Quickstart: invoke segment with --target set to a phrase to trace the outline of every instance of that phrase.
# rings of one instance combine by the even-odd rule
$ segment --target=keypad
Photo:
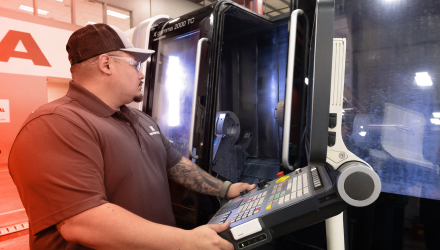
[[[264,192],[249,198],[241,201],[239,210],[237,212],[231,221],[233,223],[240,220],[251,216],[257,214],[260,210],[263,203],[266,195],[267,195],[267,191]]]
[[[277,206],[283,205],[288,202],[301,197],[309,193],[309,184],[308,175],[304,173],[289,178],[282,182],[275,184],[272,189],[251,197],[242,200],[238,202],[240,206],[231,221],[233,223],[249,217],[259,213],[262,207],[269,210]],[[266,200],[267,204],[264,204],[267,193],[269,197]]]

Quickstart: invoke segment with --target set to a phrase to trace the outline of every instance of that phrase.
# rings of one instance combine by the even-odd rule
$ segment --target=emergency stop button
[[[282,177],[284,176],[284,172],[282,171],[278,173],[277,172],[277,176],[281,178]]]

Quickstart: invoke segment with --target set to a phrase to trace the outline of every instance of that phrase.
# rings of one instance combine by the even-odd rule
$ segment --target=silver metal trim
[[[207,42],[209,38],[200,38],[198,42],[197,48],[196,63],[194,82],[194,87],[192,105],[191,121],[190,132],[190,136],[188,146],[188,151],[190,156],[195,159],[199,159],[198,155],[193,155],[192,149],[193,147],[193,142],[195,119],[196,108],[196,104],[198,85],[199,76],[200,60],[202,45],[203,42]]]
[[[284,113],[283,137],[282,146],[282,163],[285,169],[293,170],[293,168],[289,163],[289,150],[290,128],[291,115],[292,95],[293,86],[294,68],[294,64],[296,45],[296,31],[298,16],[304,14],[303,10],[298,9],[292,12],[290,21],[289,30],[289,49],[287,69],[288,69],[287,74],[285,94]]]

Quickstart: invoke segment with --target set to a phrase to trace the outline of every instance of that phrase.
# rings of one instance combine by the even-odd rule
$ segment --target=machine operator
[[[115,27],[104,24],[86,25],[72,34],[66,46],[71,67],[72,79],[66,96],[38,108],[25,121],[12,147],[9,160],[10,173],[17,187],[29,219],[31,249],[187,249],[233,249],[233,245],[216,234],[229,228],[230,223],[200,226],[192,230],[185,230],[175,227],[168,184],[169,179],[197,192],[225,198],[237,197],[242,189],[254,189],[254,184],[223,182],[211,176],[192,162],[178,154],[171,146],[151,117],[124,104],[143,101],[141,64],[152,54],[147,50],[134,48],[124,33]]]

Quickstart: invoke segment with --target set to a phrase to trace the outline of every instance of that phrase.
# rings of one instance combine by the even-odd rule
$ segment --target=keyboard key
[[[257,197],[257,199],[261,198],[262,194],[261,192]]]
[[[290,199],[290,193],[288,196],[287,194],[284,198],[285,202],[289,201]]]
[[[279,205],[283,204],[284,202],[284,197],[283,197],[279,199]]]
[[[304,195],[308,194],[309,192],[309,191],[308,187],[304,188],[303,191]]]
[[[297,197],[297,193],[296,192],[292,192],[290,196],[291,199],[295,199]]]
[[[264,196],[262,197],[266,196],[267,192],[268,191],[265,191],[262,196]]]
[[[240,206],[239,211],[238,209],[237,214],[241,212],[243,210],[244,206]]]
[[[305,174],[303,176],[303,187],[307,187],[308,185],[308,176],[309,175]]]
[[[303,195],[303,190],[301,189],[300,188],[297,192],[297,197],[299,197]]]

